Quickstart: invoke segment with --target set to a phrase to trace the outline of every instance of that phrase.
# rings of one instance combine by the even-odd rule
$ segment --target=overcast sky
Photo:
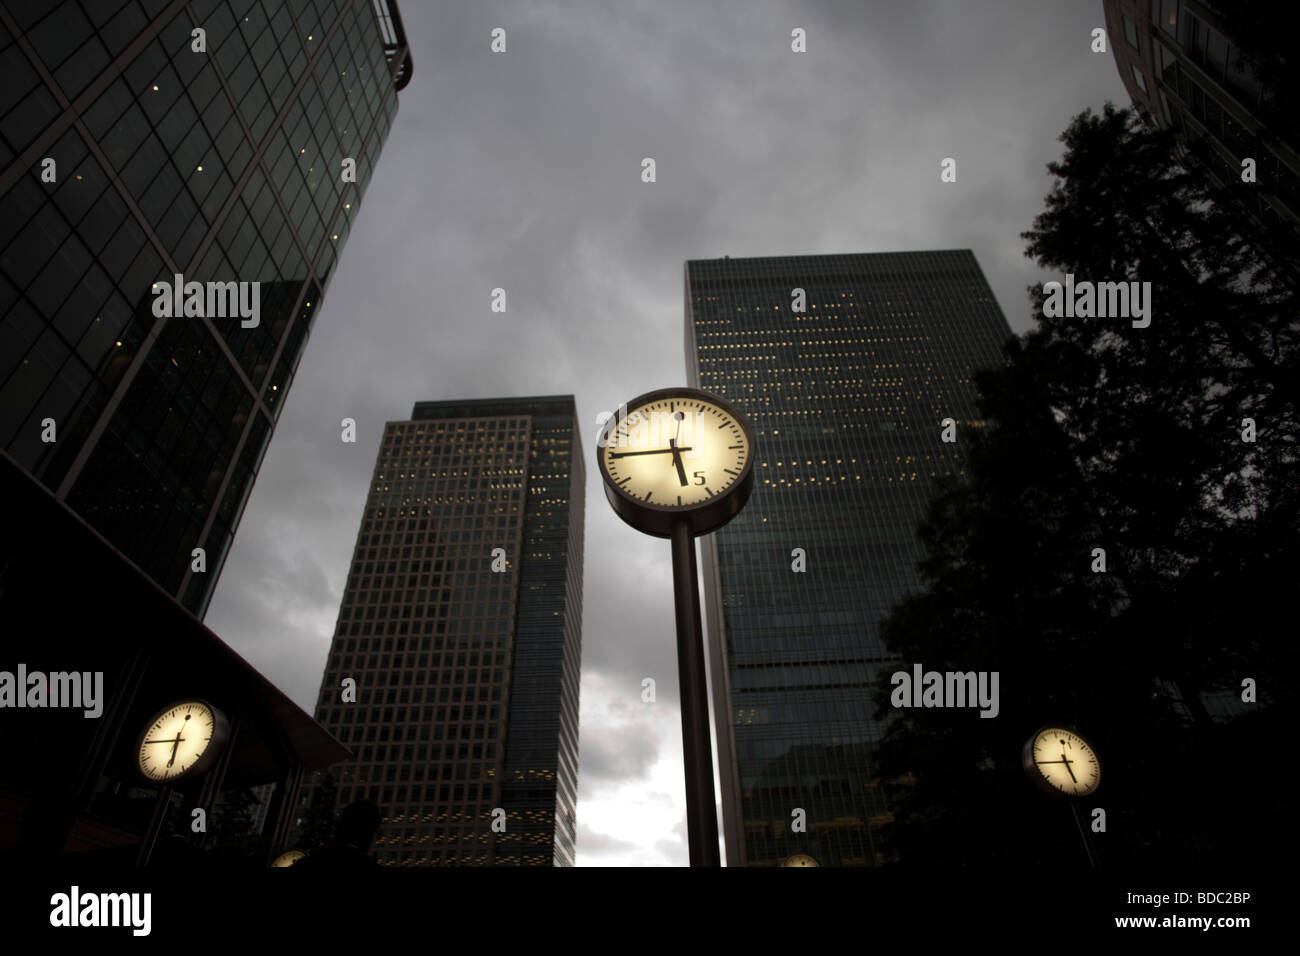
[[[685,865],[687,859],[669,547],[623,525],[605,501],[595,460],[596,414],[652,388],[684,384],[683,261],[690,259],[972,248],[1014,332],[1030,327],[1026,287],[1045,277],[1023,254],[1023,239],[1052,184],[1044,165],[1062,153],[1057,137],[1077,111],[1128,101],[1111,55],[1090,52],[1091,30],[1104,25],[1100,0],[776,2],[705,0],[458,2],[398,1],[413,54],[413,75],[312,332],[205,622],[310,714],[314,706],[384,423],[408,418],[415,401],[573,393],[580,413],[587,482],[577,862],[581,865]],[[340,442],[340,419],[357,420],[357,443]],[[957,183],[940,182],[940,161],[957,160]],[[507,290],[507,313],[489,310],[494,287]],[[657,703],[640,701],[644,677],[657,679]],[[506,53],[490,52],[490,32],[506,29]],[[644,157],[656,159],[657,183],[640,181]],[[807,53],[791,52],[793,29],[806,30]]]

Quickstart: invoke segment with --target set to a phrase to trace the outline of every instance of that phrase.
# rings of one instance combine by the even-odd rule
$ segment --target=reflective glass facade
[[[716,533],[700,538],[727,865],[777,865],[795,853],[807,853],[824,866],[877,864],[877,828],[889,822],[889,784],[874,775],[870,755],[884,728],[873,719],[875,682],[880,672],[898,669],[877,636],[878,623],[902,595],[918,587],[916,526],[932,493],[934,477],[961,473],[961,432],[981,425],[974,410],[973,369],[997,363],[1010,330],[971,252],[962,251],[700,260],[686,263],[686,348],[689,383],[733,402],[748,417],[757,442],[754,493],[743,512]],[[957,423],[957,443],[941,441],[945,417]],[[806,812],[806,833],[792,832],[793,810]],[[792,312],[794,289],[803,289],[805,312]]]
[[[585,469],[576,438],[576,408],[572,396],[417,403],[410,421],[387,423],[321,688],[317,719],[355,752],[354,760],[334,770],[337,810],[362,797],[377,801],[385,817],[371,854],[383,865],[573,865],[575,844]],[[356,680],[356,701],[343,701],[341,688],[348,677]],[[323,775],[306,786],[300,806],[309,807]],[[504,831],[492,827],[496,808],[503,810]]]
[[[409,60],[392,36],[391,3],[377,13],[373,0],[66,0],[58,2],[1,1],[0,13],[0,446],[188,609],[203,615],[313,321],[398,106],[396,92],[409,76]],[[157,317],[153,287],[179,274],[188,282],[260,282],[257,325],[230,314]],[[206,552],[206,573],[191,571],[193,548]],[[57,441],[41,441],[46,419],[55,421]],[[355,159],[355,182],[343,180],[346,158]]]

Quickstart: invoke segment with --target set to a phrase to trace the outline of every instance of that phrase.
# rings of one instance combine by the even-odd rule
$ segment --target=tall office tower
[[[1292,73],[1287,67],[1289,40],[1285,31],[1277,30],[1288,4],[1236,4],[1204,0],[1103,0],[1104,16],[1120,77],[1138,110],[1156,125],[1173,130],[1188,154],[1222,185],[1233,185],[1232,192],[1261,223],[1278,223],[1300,228],[1300,118],[1295,109]],[[1255,159],[1255,181],[1242,190],[1242,160]]]
[[[0,0],[0,378],[0,447],[190,611],[203,615],[304,345],[393,119],[412,68],[394,3],[383,0],[61,0]],[[195,571],[195,548],[205,551],[206,571]],[[180,294],[164,295],[183,276]]]
[[[336,810],[362,797],[377,801],[385,818],[372,853],[384,865],[573,865],[575,843],[585,471],[572,395],[417,403],[409,421],[387,423],[323,679],[316,719],[355,751],[354,761],[334,769]],[[300,805],[309,808],[327,782],[322,775],[310,783]],[[346,678],[356,680],[355,701],[345,701],[341,689]]]
[[[703,260],[686,262],[686,351],[689,383],[731,401],[750,420],[757,442],[754,491],[744,511],[701,544],[725,841],[729,865],[778,865],[794,854],[809,854],[822,865],[872,865],[878,862],[878,827],[890,819],[886,787],[872,771],[872,748],[884,729],[873,718],[877,675],[897,668],[878,637],[878,623],[900,597],[920,586],[914,565],[922,554],[914,530],[932,494],[934,477],[961,472],[960,433],[979,424],[974,408],[973,369],[997,363],[1010,330],[970,250]],[[942,421],[955,421],[958,442],[942,442]],[[806,812],[806,833],[792,833],[792,811]]]

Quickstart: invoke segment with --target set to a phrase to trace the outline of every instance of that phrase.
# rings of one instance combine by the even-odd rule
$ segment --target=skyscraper
[[[577,776],[585,470],[573,396],[416,403],[410,421],[387,422],[321,687],[317,719],[355,752],[354,761],[334,769],[337,808],[364,797],[377,801],[385,817],[372,854],[385,865],[573,865]],[[355,680],[355,700],[342,693],[348,679]]]
[[[1103,0],[1105,19],[1118,72],[1136,107],[1157,126],[1173,130],[1190,155],[1222,185],[1233,185],[1232,193],[1261,222],[1300,226],[1300,143],[1291,89],[1283,84],[1293,75],[1285,66],[1285,32],[1277,31],[1282,4],[1225,4],[1208,0]],[[1255,160],[1254,181],[1242,187],[1243,159]]]
[[[109,0],[33,3],[0,2],[0,419],[0,447],[190,611],[203,615],[309,332],[397,109],[397,93],[411,77],[411,64],[394,3],[377,0],[201,0],[186,4]],[[175,310],[160,290],[179,282]],[[196,570],[192,552],[203,548],[207,570]],[[206,294],[190,297],[191,281]]]
[[[887,785],[873,774],[871,752],[883,729],[873,718],[877,675],[897,668],[878,637],[877,624],[901,596],[919,586],[915,565],[921,554],[914,532],[938,476],[961,473],[961,431],[978,426],[971,375],[976,368],[996,363],[1010,331],[970,250],[928,252],[700,260],[685,263],[686,351],[689,383],[729,400],[748,417],[756,437],[756,478],[750,503],[729,525],[700,540],[725,839],[728,865],[776,865],[795,854],[810,854],[820,865],[872,865],[877,862],[876,829],[889,820]],[[944,419],[953,419],[957,442],[943,441]],[[807,832],[792,830],[802,809]]]

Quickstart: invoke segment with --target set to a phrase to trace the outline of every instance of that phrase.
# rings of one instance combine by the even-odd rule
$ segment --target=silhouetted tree
[[[1089,805],[1107,809],[1107,834],[1098,837],[1104,861],[1224,861],[1250,854],[1280,802],[1248,784],[1279,729],[1276,708],[1244,705],[1236,720],[1210,720],[1201,692],[1240,692],[1242,678],[1254,678],[1274,705],[1294,696],[1278,664],[1300,549],[1296,475],[1297,391],[1300,387],[1296,293],[1251,243],[1254,227],[1234,204],[1214,199],[1206,179],[1175,165],[1171,138],[1108,104],[1100,115],[1085,110],[1064,132],[1065,156],[1047,167],[1058,179],[1026,240],[1039,265],[1077,281],[1151,282],[1150,327],[1136,328],[1125,318],[1047,317],[1042,287],[1031,290],[1038,327],[1007,345],[1005,366],[975,375],[984,433],[968,436],[966,477],[943,483],[918,531],[927,555],[919,567],[926,591],[901,602],[881,628],[889,648],[928,670],[999,671],[1001,710],[996,720],[947,709],[901,711],[881,750],[882,774],[915,773],[917,783],[899,807],[889,847],[906,864],[1086,863],[1067,809],[1032,791],[1019,766],[1020,747],[1037,727],[1053,721],[1073,723],[1099,746],[1103,761],[1103,788]],[[1257,441],[1243,441],[1245,418],[1254,419]],[[1104,549],[1106,572],[1094,572],[1095,548]],[[881,685],[879,709],[890,712],[889,687]]]

